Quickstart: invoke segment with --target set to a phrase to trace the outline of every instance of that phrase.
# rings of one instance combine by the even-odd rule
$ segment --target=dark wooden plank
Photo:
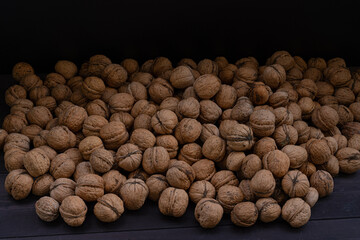
[[[197,226],[173,229],[140,230],[130,231],[123,231],[119,230],[114,232],[106,232],[86,234],[64,234],[52,236],[37,236],[36,239],[60,240],[81,239],[91,240],[104,239],[111,239],[115,238],[122,239],[200,239],[208,240],[217,239],[304,239],[359,239],[360,235],[360,219],[339,219],[341,220],[313,221],[309,222],[307,225],[299,229],[295,229],[288,227],[284,227],[284,224],[281,220],[271,224],[260,223],[255,226],[248,228],[242,228],[231,225],[221,226],[214,229],[206,230]],[[30,239],[28,238],[16,238],[19,239]]]
[[[163,216],[159,211],[156,204],[148,200],[144,207],[138,211],[126,211],[122,217],[115,223],[107,224],[99,222],[92,213],[92,208],[93,204],[89,204],[89,210],[84,225],[78,228],[70,228],[60,219],[52,223],[46,223],[41,221],[36,215],[34,208],[34,203],[37,198],[33,196],[21,201],[14,201],[5,191],[3,186],[5,175],[1,173],[0,178],[0,228],[3,229],[0,233],[0,237],[30,236],[90,233],[124,231],[135,231],[156,229],[185,228],[194,227],[199,228],[193,216],[194,204],[190,204],[188,211],[183,217],[177,219]],[[345,187],[349,185],[354,187],[357,190],[343,192],[344,189],[336,187],[334,193],[330,196],[320,200],[313,209],[311,221],[323,219],[346,218],[353,218],[360,217],[360,192],[357,188],[358,182],[360,182],[360,174],[356,174],[343,178],[341,177],[337,178],[337,182],[342,183],[337,185]],[[268,226],[277,225],[274,223],[265,225],[258,223],[253,229],[256,231],[263,231]],[[229,216],[225,216],[220,225],[224,226],[231,225]],[[285,223],[281,221],[284,231],[289,231],[290,227]],[[13,227],[18,225],[23,226],[16,231],[12,231]]]

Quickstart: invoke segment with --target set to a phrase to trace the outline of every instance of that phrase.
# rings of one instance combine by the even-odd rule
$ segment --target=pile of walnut
[[[55,71],[42,80],[28,63],[17,63],[13,69],[13,77],[18,83],[5,92],[6,103],[11,107],[11,113],[5,117],[0,135],[0,144],[5,153],[5,166],[9,173],[5,181],[5,188],[15,200],[25,199],[30,193],[41,197],[35,205],[37,215],[44,221],[53,221],[60,215],[69,226],[79,226],[84,222],[88,208],[85,202],[96,202],[93,211],[99,221],[114,222],[127,210],[139,210],[147,199],[158,202],[159,211],[166,216],[179,217],[185,213],[190,200],[196,204],[195,218],[203,228],[214,228],[221,220],[224,212],[230,214],[234,225],[250,227],[258,221],[271,222],[281,217],[293,227],[301,227],[309,221],[312,208],[319,198],[332,194],[334,186],[333,177],[341,173],[351,174],[360,169],[360,72],[350,72],[342,58],[334,58],[326,62],[323,58],[311,58],[307,63],[299,56],[292,57],[287,51],[277,51],[269,58],[265,66],[260,66],[254,57],[242,58],[232,65],[222,56],[213,60],[205,59],[196,64],[192,59],[182,59],[175,67],[165,56],[150,60],[139,66],[136,60],[126,59],[120,64],[114,64],[104,55],[94,55],[78,70],[74,62],[60,61],[55,64]]]

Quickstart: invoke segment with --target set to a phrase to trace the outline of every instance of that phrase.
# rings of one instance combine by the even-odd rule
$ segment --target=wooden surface
[[[7,172],[4,168],[3,155],[1,152],[0,163],[0,239],[30,239],[34,238],[41,239],[106,239],[115,237],[123,239],[237,239],[260,239],[264,238],[285,239],[338,239],[360,239],[360,173],[349,175],[341,175],[335,179],[335,189],[333,194],[319,201],[312,209],[312,215],[308,224],[299,229],[293,229],[280,218],[275,222],[266,224],[259,222],[254,226],[249,228],[242,228],[234,226],[230,221],[229,216],[225,215],[219,226],[214,229],[208,230],[202,229],[194,219],[193,213],[195,205],[191,203],[185,215],[177,219],[164,216],[158,211],[157,204],[148,200],[143,208],[138,211],[126,211],[118,221],[108,224],[102,223],[96,219],[92,212],[93,204],[89,204],[89,210],[83,226],[76,228],[68,227],[61,218],[51,223],[42,222],[35,213],[34,204],[37,198],[33,196],[21,201],[15,201],[7,193],[4,188],[4,183]],[[0,75],[0,92],[4,93],[7,87],[13,83],[9,75]],[[2,94],[0,102],[0,122],[9,110],[5,105]]]

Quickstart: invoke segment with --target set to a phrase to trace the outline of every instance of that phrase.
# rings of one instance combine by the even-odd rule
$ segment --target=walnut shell
[[[205,141],[202,147],[202,154],[208,159],[217,162],[221,161],[225,155],[226,146],[225,141],[221,138],[217,136],[211,136]]]
[[[238,186],[226,185],[224,185],[218,189],[216,200],[220,203],[226,213],[230,213],[237,204],[243,201],[244,197],[244,196],[241,190]]]
[[[175,136],[177,140],[178,140],[180,144],[188,143],[196,141],[199,137],[201,133],[201,129],[202,129],[201,125],[197,120],[189,118],[183,118],[178,125],[175,130]]]
[[[75,195],[75,190],[76,184],[73,180],[66,178],[58,178],[60,179],[56,179],[50,186],[50,196],[60,203],[67,197],[70,196]]]
[[[23,169],[24,167],[24,165],[23,160],[26,153],[26,152],[23,151],[17,148],[13,148],[5,152],[4,157],[4,161],[5,167],[8,172],[10,172],[17,169]]]
[[[170,81],[172,85],[174,88],[183,89],[193,85],[195,79],[193,75],[190,67],[184,66],[179,66],[172,70],[172,72],[170,77]]]
[[[102,79],[99,78],[94,76],[90,76],[92,77],[87,77],[82,84],[82,88],[81,88],[83,93],[88,99],[93,100],[101,98],[101,95],[104,93],[105,89],[105,85]]]
[[[80,197],[85,201],[92,202],[90,201],[95,201],[100,197],[104,195],[104,180],[99,175],[93,174],[86,174],[88,175],[81,176],[77,181],[75,190],[75,194]]]
[[[47,142],[50,147],[57,151],[62,152],[70,148],[75,147],[76,143],[76,138],[74,134],[65,126],[59,126],[55,127],[50,130],[46,139]]]
[[[287,201],[284,205],[282,209],[282,218],[286,221],[293,227],[298,228],[304,225],[309,221],[311,214],[311,209],[310,207],[305,201],[300,198],[292,198]]]
[[[225,120],[221,122],[219,129],[221,136],[225,139],[227,144],[232,150],[237,151],[243,151],[251,149],[254,143],[254,139],[252,129],[246,125],[237,123],[237,121],[233,120]]]
[[[185,190],[181,189],[177,189],[172,187],[169,187],[162,192],[160,196],[158,204],[160,212],[165,215],[167,216],[180,217],[185,214],[188,204],[188,195]]]
[[[262,75],[262,78],[265,84],[269,86],[273,89],[277,89],[280,85],[284,83],[286,79],[286,74],[285,70],[282,66],[278,64],[274,64],[266,67]]]
[[[123,201],[116,195],[112,193],[108,193],[97,199],[97,202],[94,207],[94,214],[97,218],[98,219],[103,222],[113,222],[120,218],[124,211]]]
[[[258,210],[254,203],[250,202],[241,202],[236,205],[231,212],[231,221],[236,225],[242,227],[249,227],[255,224],[258,217]]]
[[[35,180],[32,187],[32,194],[36,195],[37,196],[42,196],[49,195],[50,191],[50,188],[51,184],[56,180],[49,174],[44,174],[35,179]]]
[[[49,171],[50,164],[50,160],[49,158],[44,151],[38,148],[35,148],[25,154],[23,159],[25,168],[31,176],[36,177],[37,177],[44,174]]]
[[[155,102],[159,104],[165,99],[169,97],[172,97],[174,93],[174,90],[172,86],[169,82],[164,79],[160,78],[155,78],[151,83],[148,89],[148,93],[149,93],[151,99]]]
[[[358,170],[360,169],[360,155],[359,151],[355,149],[350,147],[346,147],[339,150],[336,154],[336,158],[337,158],[339,162],[340,172],[346,173],[349,174],[354,173]]]
[[[237,178],[233,172],[228,170],[222,170],[217,172],[216,172],[212,178],[211,177],[211,182],[217,191],[223,186],[225,185],[229,185],[238,186],[239,184],[239,182]]]
[[[249,121],[250,121],[250,125],[255,135],[262,137],[264,137],[272,135],[275,130],[275,115],[271,112],[268,110],[258,110],[251,113]]]
[[[304,199],[306,202],[307,203],[308,203],[310,207],[313,207],[316,203],[318,201],[319,195],[318,191],[314,188],[312,187],[310,187],[308,192]]]
[[[269,137],[264,137],[257,141],[254,145],[253,151],[258,157],[262,159],[265,154],[269,152],[277,149],[277,147],[276,143],[274,139]]]
[[[195,173],[195,179],[198,181],[205,180],[209,181],[213,176],[216,172],[215,166],[214,162],[206,159],[203,159],[198,161],[191,166]]]
[[[162,192],[167,188],[169,187],[169,185],[167,181],[165,176],[160,174],[153,174],[155,175],[151,175],[147,180],[146,178],[146,185],[148,186],[149,190],[149,194],[148,196],[150,200],[154,201],[158,201]]]
[[[100,131],[100,136],[103,141],[105,146],[107,149],[116,150],[123,144],[128,140],[129,136],[125,126],[122,122],[113,121],[103,126]]]
[[[196,79],[193,86],[196,93],[201,99],[209,99],[215,96],[220,89],[221,87],[221,80],[214,75],[210,74],[205,74],[203,75],[202,75]]]
[[[301,172],[297,170],[292,170],[287,173],[282,180],[282,187],[285,193],[289,195],[291,198],[298,197],[305,197],[309,190],[310,184],[306,175]]]
[[[86,215],[87,211],[87,207],[83,200],[80,197],[76,196],[67,196],[62,202],[60,206],[60,213],[64,221],[70,226],[74,227],[81,226],[85,220]]]
[[[113,167],[114,163],[114,158],[112,153],[106,149],[98,148],[91,153],[89,161],[90,161],[92,168],[96,171],[100,173],[105,173],[107,172]]]
[[[84,122],[88,116],[86,111],[84,108],[77,106],[74,105],[67,108],[59,117],[59,123],[66,126],[73,132],[77,132],[81,130],[83,126]]]
[[[327,162],[332,154],[330,149],[325,139],[310,139],[306,144],[306,149],[309,155],[311,161],[315,164],[323,164]]]
[[[34,70],[32,66],[29,64],[25,62],[18,62],[13,66],[12,73],[12,77],[17,81],[19,81],[26,76],[32,74],[34,74]]]
[[[147,197],[149,193],[149,189],[143,180],[136,178],[132,178],[127,180],[126,180],[120,190],[120,194],[126,208],[126,209],[131,210],[137,210],[141,208],[144,204]]]
[[[105,193],[113,193],[117,195],[121,194],[120,193],[120,189],[124,182],[127,180],[125,176],[120,173],[119,171],[115,170],[110,170],[102,176],[102,177],[104,181],[104,187]]]
[[[311,187],[314,187],[318,192],[320,197],[324,197],[331,194],[333,191],[334,186],[334,182],[332,176],[326,171],[322,170],[318,170],[311,176],[310,181]]]
[[[150,130],[142,129],[135,129],[132,133],[130,139],[130,143],[132,143],[138,146],[140,150],[144,151],[145,150],[148,148],[152,147],[155,145],[156,139],[152,132],[148,131]]]
[[[36,213],[40,219],[46,222],[51,222],[57,219],[59,215],[59,208],[60,206],[58,202],[54,199],[50,197],[46,196],[45,196],[36,201],[35,205]]]
[[[99,148],[104,148],[103,144],[100,138],[95,136],[91,136],[84,138],[80,143],[78,148],[82,155],[85,160],[89,160],[92,153],[94,151]]]
[[[6,176],[5,181],[5,188],[8,193],[16,200],[21,200],[26,198],[30,193],[32,188],[33,182],[33,178],[28,174],[26,170],[22,169],[17,169],[12,171]]]
[[[194,216],[195,214],[195,219],[199,222],[200,226],[204,228],[214,228],[221,221],[223,214],[223,209],[219,202],[214,199],[210,198],[204,198],[198,202],[196,206]]]
[[[266,223],[275,221],[281,214],[281,208],[280,206],[275,199],[271,198],[262,198],[256,201],[256,206],[258,210],[259,218],[261,221]]]
[[[176,138],[172,135],[161,135],[156,137],[156,145],[164,147],[167,151],[169,155],[170,158],[174,158],[177,156],[178,150],[178,142]]]

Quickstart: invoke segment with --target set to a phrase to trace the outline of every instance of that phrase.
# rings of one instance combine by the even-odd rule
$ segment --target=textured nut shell
[[[60,213],[64,221],[70,226],[74,227],[81,226],[85,220],[86,215],[87,211],[87,207],[83,200],[80,197],[76,196],[67,196],[62,202],[60,206]]]
[[[196,79],[193,86],[196,93],[201,99],[209,99],[215,96],[218,91],[219,91],[221,86],[221,82],[220,79],[215,76],[211,74],[205,74],[203,75],[202,75]]]
[[[260,137],[264,137],[272,135],[275,129],[275,115],[271,112],[268,110],[257,110],[259,111],[254,111],[250,116],[250,125],[255,135],[259,136]]]
[[[226,213],[230,213],[233,209],[235,205],[243,201],[244,197],[244,196],[241,190],[238,186],[226,185],[224,185],[218,189],[216,200],[220,203]]]
[[[285,82],[286,78],[286,74],[285,70],[282,66],[278,64],[274,64],[274,65],[267,66],[264,70],[263,75],[262,73],[262,78],[265,84],[269,86],[273,89],[274,89],[278,88],[281,84]]]
[[[165,148],[160,146],[150,148],[146,149],[143,155],[142,166],[145,171],[149,174],[160,173],[167,171],[169,164],[170,158],[168,153]]]
[[[40,176],[37,178],[35,180],[32,187],[32,194],[36,195],[37,196],[42,196],[49,195],[51,183],[52,184],[55,180],[50,174],[45,174],[41,176]]]
[[[18,62],[13,66],[12,73],[12,77],[17,81],[19,81],[26,76],[32,74],[34,74],[34,70],[32,66],[29,64],[25,62]]]
[[[71,131],[76,132],[80,131],[82,129],[84,121],[85,121],[88,116],[86,111],[84,108],[77,106],[74,105],[67,108],[59,117],[59,123],[68,127]]]
[[[116,195],[112,193],[108,193],[98,199],[97,198],[97,202],[94,207],[94,214],[97,218],[98,219],[103,222],[113,222],[120,218],[124,211],[123,201]]]
[[[241,175],[240,176],[244,178],[251,179],[256,173],[257,172],[262,169],[262,164],[261,160],[257,155],[253,154],[250,154],[246,156],[241,162],[240,172],[237,173]]]
[[[200,181],[201,180],[210,180],[216,172],[215,166],[214,162],[206,159],[202,159],[195,163],[191,166],[195,172],[196,180]]]
[[[336,158],[339,160],[339,164],[340,170],[341,172],[349,174],[354,173],[358,170],[360,169],[360,155],[359,151],[353,148],[347,147],[348,148],[343,148],[339,150],[336,154]]]
[[[75,194],[80,197],[85,201],[92,202],[90,201],[95,201],[100,197],[104,195],[104,180],[99,175],[93,174],[88,174],[78,178],[77,181],[75,190]]]
[[[329,159],[331,155],[331,151],[328,145],[326,140],[322,139],[310,139],[306,144],[306,149],[312,162],[315,164],[322,164],[326,163]]]
[[[233,172],[228,170],[223,170],[216,172],[212,178],[211,177],[211,182],[217,191],[223,186],[226,185],[230,185],[237,186],[239,185],[239,181]]]
[[[16,200],[21,200],[26,198],[30,193],[32,188],[33,182],[33,178],[23,169],[17,169],[12,171],[6,176],[5,181],[5,188],[8,193]]]
[[[67,197],[70,196],[75,195],[75,190],[76,184],[73,180],[66,178],[58,178],[60,179],[56,179],[50,186],[50,197],[54,198],[56,200],[60,203]]]
[[[176,114],[173,112],[169,110],[164,109],[155,113],[153,117],[151,119],[151,125],[154,131],[159,134],[170,134],[176,126],[178,124],[178,120]]]
[[[196,141],[200,136],[202,128],[200,122],[194,119],[188,118],[183,118],[178,125],[175,130],[175,136],[177,140],[178,140],[180,144],[189,143]]]
[[[306,224],[309,220],[311,216],[311,211],[310,207],[305,201],[300,198],[292,198],[287,201],[284,205],[282,209],[282,218],[286,221],[293,227],[297,228],[302,226]]]
[[[119,171],[115,170],[110,170],[109,172],[105,173],[102,177],[104,181],[104,187],[105,193],[113,193],[119,195],[121,186],[122,186],[125,181],[127,180],[125,176],[120,173]]]
[[[127,93],[118,93],[114,95],[109,99],[109,103],[110,111],[113,113],[122,111],[126,112],[129,112],[132,108],[135,102],[135,98],[131,95]]]
[[[122,145],[118,150],[116,154],[116,163],[117,161],[119,167],[125,170],[130,172],[135,170],[141,165],[142,159],[142,152],[139,148],[139,147],[133,144],[129,143]]]
[[[199,222],[200,226],[204,228],[214,228],[221,221],[223,214],[223,209],[221,205],[215,199],[209,198],[204,198],[198,202],[196,206],[194,216],[195,214],[195,219]]]
[[[256,206],[258,210],[259,214],[259,218],[261,221],[266,223],[269,222],[275,221],[281,214],[281,208],[280,206],[275,199],[271,198],[262,198],[256,201]]]
[[[318,192],[320,197],[324,197],[331,194],[333,191],[334,186],[334,182],[332,176],[326,171],[322,170],[318,170],[313,174],[312,175],[310,179],[311,187],[314,187]]]
[[[274,176],[279,178],[284,176],[287,173],[290,166],[290,160],[288,156],[283,152],[279,150],[275,150],[270,152],[265,155],[264,156],[262,160],[263,166],[264,169],[268,169],[269,170],[274,174]]]
[[[49,131],[47,138],[47,142],[50,147],[57,151],[62,152],[70,148],[75,147],[76,143],[76,136],[65,126],[56,126]]]
[[[250,182],[251,191],[257,196],[260,197],[270,197],[273,193],[276,185],[275,180],[272,173],[268,170],[263,169],[263,170],[258,171],[253,177]]]
[[[99,78],[94,76],[93,76],[85,78],[82,84],[82,92],[88,99],[93,100],[101,98],[101,96],[105,90],[105,85],[102,79]]]
[[[113,154],[109,151],[105,149],[100,148],[95,150],[94,150],[91,155],[89,160],[94,170],[100,173],[105,173],[109,171],[113,166],[115,161],[114,160]]]
[[[237,152],[233,151],[235,152],[230,152],[227,156],[225,160],[226,165],[226,169],[233,171],[239,171],[241,168],[243,161],[245,157],[245,154],[242,152]]]
[[[57,219],[59,215],[59,208],[60,206],[58,202],[54,199],[50,197],[46,196],[45,196],[41,198],[35,203],[35,205],[36,213],[40,219],[47,222],[51,222]]]
[[[318,108],[313,111],[312,116],[312,122],[320,129],[324,131],[327,131],[333,128],[338,124],[339,120],[339,116],[336,110],[328,106],[323,106],[320,108]]]
[[[149,189],[149,193],[148,198],[153,201],[158,201],[162,192],[167,188],[169,187],[169,185],[167,181],[165,176],[160,174],[153,174],[155,175],[151,175],[147,180],[146,178],[146,185],[147,185]]]
[[[123,185],[120,190],[120,195],[123,201],[126,208],[126,209],[131,210],[137,210],[141,208],[145,202],[146,199],[149,193],[149,189],[143,180],[136,178],[131,178],[126,181]]]
[[[251,149],[254,143],[254,139],[252,129],[246,125],[237,123],[237,121],[233,120],[226,120],[222,121],[219,128],[220,134],[226,141],[227,145],[234,151],[243,151]]]
[[[190,165],[183,161],[176,161],[171,163],[170,164],[168,170],[166,173],[166,178],[169,184],[173,187],[174,187],[187,190],[191,185],[195,178],[195,172],[193,169]]]
[[[100,136],[100,131],[102,127],[108,123],[108,120],[101,116],[97,115],[92,115],[88,117],[84,122],[82,131],[85,136]]]
[[[156,139],[152,132],[146,129],[135,129],[132,133],[130,139],[130,143],[134,144],[138,146],[140,150],[144,151],[146,149],[154,146],[156,141]]]
[[[202,147],[202,153],[207,159],[212,160],[216,162],[218,162],[222,160],[225,154],[226,146],[225,141],[221,138],[217,136],[211,136],[205,141]]]
[[[177,189],[173,187],[169,187],[162,192],[160,196],[158,204],[160,212],[165,215],[167,216],[180,217],[185,213],[188,205],[189,200],[188,195],[185,190],[181,189]]]
[[[282,153],[283,152],[289,157],[290,163],[290,168],[294,168],[293,169],[301,167],[307,160],[308,158],[308,154],[306,150],[302,147],[294,145],[288,145],[281,149]]]
[[[306,196],[304,198],[304,202],[305,200],[307,204],[308,203],[310,207],[313,207],[315,205],[319,198],[319,194],[317,190],[315,188],[311,187],[310,187],[308,192]]]
[[[4,157],[4,161],[5,167],[8,172],[10,172],[17,169],[23,169],[24,167],[24,165],[23,160],[26,153],[26,152],[16,148],[13,148],[5,152]]]
[[[44,151],[38,148],[36,148],[26,153],[23,160],[24,162],[24,166],[25,168],[31,176],[36,177],[37,177],[44,174],[49,171],[50,164],[50,160],[49,158]]]
[[[175,158],[177,156],[178,150],[178,142],[176,138],[172,135],[161,135],[156,137],[156,144],[157,146],[161,146],[165,148],[169,154],[170,159],[171,158]]]
[[[200,181],[195,181],[191,186],[189,190],[189,196],[192,202],[197,203],[202,199],[205,198],[215,198],[216,192],[215,187],[208,181],[202,180]]]
[[[277,149],[276,143],[274,139],[269,137],[266,137],[262,138],[254,144],[253,152],[257,155],[262,159],[262,158],[265,154],[269,152]]]
[[[258,210],[254,203],[250,202],[242,202],[237,204],[231,212],[231,221],[236,225],[242,227],[249,227],[255,224],[258,217]]]
[[[290,171],[283,177],[282,182],[282,187],[285,193],[289,195],[289,197],[293,198],[294,197],[305,197],[309,190],[310,184],[308,179],[305,174],[304,175],[301,171],[295,170],[291,170],[293,171]]]
[[[186,66],[178,66],[180,67],[176,67],[172,72],[170,77],[170,81],[171,83],[174,88],[183,89],[193,85],[195,79],[191,71],[191,68]]]

